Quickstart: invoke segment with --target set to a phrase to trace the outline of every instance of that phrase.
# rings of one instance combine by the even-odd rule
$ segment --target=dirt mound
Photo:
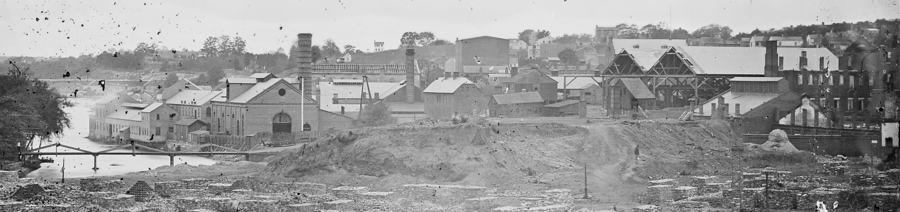
[[[412,176],[430,181],[451,182],[480,185],[509,183],[533,173],[537,170],[548,171],[554,166],[562,166],[544,158],[559,158],[552,160],[565,161],[568,156],[567,151],[548,151],[555,149],[551,144],[561,141],[561,145],[570,146],[558,138],[570,137],[581,138],[587,132],[582,128],[550,123],[534,124],[483,124],[469,123],[459,125],[408,125],[368,128],[342,132],[327,138],[321,138],[296,150],[283,152],[275,156],[263,172],[262,176],[288,177],[292,178],[333,173],[347,173],[370,176],[383,177]]]
[[[645,165],[635,169],[638,175],[652,179],[666,178],[680,174],[715,174],[734,168],[730,158],[730,147],[740,144],[740,138],[736,136],[727,122],[721,121],[646,121],[644,122],[632,122],[624,123],[618,133],[621,138],[635,143],[639,146],[639,153]]]
[[[768,140],[762,144],[745,144],[745,149],[752,151],[772,151],[788,153],[795,153],[800,152],[788,139],[787,135],[784,131],[779,129],[776,129],[770,132]]]

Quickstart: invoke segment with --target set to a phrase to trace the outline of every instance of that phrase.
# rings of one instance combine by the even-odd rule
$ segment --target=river
[[[97,157],[97,164],[98,170],[93,170],[93,155],[66,155],[62,156],[48,155],[42,157],[48,157],[54,159],[53,163],[41,163],[41,168],[30,173],[26,177],[38,179],[58,179],[62,177],[62,164],[65,159],[65,178],[71,178],[117,175],[132,172],[143,171],[161,166],[168,166],[170,162],[168,156],[135,155],[101,155]],[[46,141],[42,143],[35,141],[35,147],[57,142],[90,151],[98,151],[108,149],[113,146],[89,140],[87,137],[89,133],[89,116],[92,112],[93,100],[81,98],[69,98],[76,105],[64,109],[71,121],[70,127],[59,136],[51,139],[50,143]],[[197,165],[202,164],[206,165],[215,164],[215,160],[198,156],[176,156],[175,163],[186,163],[190,165]],[[41,150],[41,152],[74,152],[75,150],[54,147]],[[113,152],[130,152],[130,150],[121,149]]]

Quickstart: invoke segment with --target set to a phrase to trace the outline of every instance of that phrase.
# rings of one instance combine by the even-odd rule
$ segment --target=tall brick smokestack
[[[415,88],[414,84],[415,78],[415,50],[409,47],[406,51],[406,82],[405,86],[406,90],[406,103],[413,103],[415,99]]]
[[[313,82],[311,76],[312,54],[311,47],[312,37],[312,33],[298,33],[298,48],[299,50],[298,55],[299,55],[298,59],[299,65],[298,65],[300,77],[302,78],[303,82],[303,89],[306,94],[312,94],[312,88],[314,88]]]
[[[779,63],[778,58],[779,58],[777,50],[777,41],[766,41],[765,44],[766,51],[765,56],[765,60],[764,75],[767,77],[778,77],[778,69]]]

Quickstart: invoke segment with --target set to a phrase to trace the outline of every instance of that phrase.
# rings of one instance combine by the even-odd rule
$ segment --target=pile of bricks
[[[27,200],[25,199],[30,199],[33,197],[40,195],[46,191],[39,185],[37,184],[29,184],[24,187],[21,187],[16,190],[9,198],[17,201]]]
[[[635,212],[659,212],[661,211],[659,207],[654,205],[639,205],[641,206],[634,207],[633,210]]]
[[[701,187],[709,183],[713,183],[713,181],[717,178],[714,176],[694,176],[695,177],[692,177],[691,183],[690,185],[694,187]]]
[[[768,199],[763,203],[770,209],[792,209],[797,203],[798,191],[790,190],[786,190],[770,189],[768,192]]]
[[[866,198],[870,207],[877,205],[880,209],[885,210],[900,208],[900,193],[894,193],[881,192],[877,193],[870,193]]]
[[[101,188],[99,184],[99,179],[93,178],[82,178],[84,179],[80,179],[79,183],[80,187],[80,190],[84,191],[93,192],[97,192],[101,191]]]
[[[205,189],[207,188],[207,184],[210,180],[209,179],[201,178],[193,178],[189,179],[185,179],[181,180],[183,184],[183,188],[190,189]]]
[[[699,193],[701,194],[705,194],[716,193],[721,191],[726,188],[727,183],[707,183],[699,187]]]
[[[688,201],[684,200],[682,201],[677,201],[672,204],[673,206],[674,207],[680,211],[689,210],[706,209],[710,207],[710,204],[706,202],[694,201]]]
[[[821,201],[827,205],[831,205],[834,201],[841,202],[843,201],[840,197],[840,193],[846,191],[846,190],[841,189],[817,188],[799,196],[797,202],[797,209],[804,210],[811,210],[815,209],[816,202]]]
[[[673,189],[672,192],[673,200],[676,201],[683,200],[697,195],[697,189],[696,187],[688,186],[681,186]]]
[[[131,195],[133,195],[136,201],[143,202],[150,201],[153,197],[153,189],[144,181],[137,181],[126,193],[126,194]]]
[[[673,200],[672,193],[672,185],[656,185],[648,187],[648,199],[649,203],[654,204],[661,205]]]
[[[764,188],[743,188],[741,192],[743,196],[741,202],[740,200],[740,205],[751,208],[754,207],[759,207],[763,206],[764,195],[763,197]]]
[[[825,174],[837,175],[841,175],[845,174],[848,170],[849,168],[846,164],[847,162],[843,160],[830,160],[828,161],[820,162],[820,163],[823,169],[820,171]]]

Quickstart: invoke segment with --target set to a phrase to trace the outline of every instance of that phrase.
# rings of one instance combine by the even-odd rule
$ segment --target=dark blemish
[[[67,71],[64,75],[63,73],[63,78],[66,78],[72,76],[69,74],[71,73]]]
[[[133,27],[133,31],[137,30],[136,29],[136,27]]]
[[[41,18],[36,18],[36,22],[37,20],[39,23],[40,19]]]
[[[161,31],[158,31],[157,35],[160,35]]]
[[[47,18],[46,16],[44,20],[49,20],[48,16]]]
[[[81,27],[84,27],[84,24],[81,24]]]
[[[282,30],[283,28],[283,26],[281,26],[280,25],[279,30]]]
[[[105,80],[100,80],[98,83],[101,87],[104,92],[105,90]]]

